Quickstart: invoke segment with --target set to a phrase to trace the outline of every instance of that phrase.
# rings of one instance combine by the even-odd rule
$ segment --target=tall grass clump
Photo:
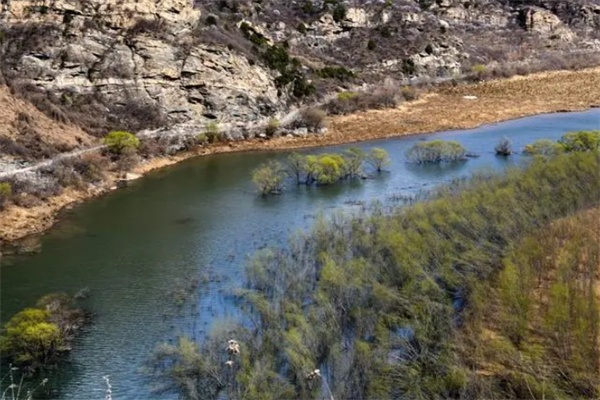
[[[455,141],[433,140],[434,141],[420,142],[414,145],[407,151],[406,156],[409,162],[420,164],[450,162],[465,160],[467,152],[465,148],[459,143]]]

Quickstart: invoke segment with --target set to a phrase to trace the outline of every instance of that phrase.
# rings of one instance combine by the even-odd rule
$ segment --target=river
[[[104,375],[109,375],[115,400],[166,398],[150,394],[149,381],[139,370],[157,343],[173,338],[180,331],[202,335],[208,333],[216,321],[240,318],[231,293],[242,284],[244,265],[249,255],[264,245],[280,244],[292,232],[310,226],[316,214],[348,209],[377,200],[386,203],[395,195],[413,194],[459,177],[465,177],[480,169],[501,169],[523,163],[528,157],[519,154],[506,158],[494,156],[494,146],[501,137],[507,136],[519,152],[525,144],[541,138],[556,139],[567,131],[600,129],[600,110],[595,109],[584,112],[549,114],[520,119],[463,131],[455,131],[362,143],[355,146],[367,149],[375,146],[387,149],[393,161],[388,171],[375,179],[341,184],[324,188],[289,188],[283,195],[266,198],[257,197],[251,182],[250,171],[265,160],[286,158],[287,152],[223,154],[196,158],[150,174],[126,188],[78,206],[64,214],[60,222],[41,238],[41,252],[3,261],[1,268],[1,316],[3,322],[22,308],[33,305],[41,295],[57,291],[75,292],[89,286],[90,296],[82,305],[94,313],[93,322],[76,341],[70,362],[50,377],[55,389],[51,398],[66,399],[103,399],[105,394]],[[416,141],[434,138],[454,140],[481,156],[453,166],[413,166],[405,163],[404,152]],[[201,277],[194,306],[196,312],[180,311],[173,305],[172,289],[180,287],[192,277]],[[349,146],[313,149],[305,152],[337,151]]]

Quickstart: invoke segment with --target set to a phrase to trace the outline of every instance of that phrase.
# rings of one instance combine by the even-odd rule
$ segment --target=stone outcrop
[[[259,7],[252,1],[220,2],[201,0],[2,0],[3,9],[0,26],[9,33],[3,46],[2,72],[12,81],[22,81],[69,103],[79,96],[102,96],[107,119],[119,107],[141,104],[161,117],[154,125],[139,128],[156,128],[191,121],[196,128],[213,121],[237,127],[276,116],[288,107],[291,99],[286,88],[277,87],[276,80],[280,72],[269,69],[252,48],[253,43],[242,36],[240,26],[246,24],[263,37],[267,45],[281,45],[301,64],[298,70],[314,81],[319,79],[318,70],[326,66],[342,66],[372,80],[389,75],[402,81],[426,76],[445,77],[460,74],[466,64],[498,64],[510,53],[510,57],[535,58],[536,49],[564,46],[557,51],[569,50],[585,44],[590,50],[600,47],[594,34],[600,27],[600,6],[593,1],[557,2],[550,0],[524,2],[509,0],[396,0],[392,2],[347,2],[343,19],[333,8],[315,0],[313,11],[303,11],[298,3],[262,0]],[[331,76],[325,86],[328,90],[338,84]],[[17,28],[36,24],[42,28],[32,31]],[[236,129],[233,138],[244,137],[242,129]],[[220,40],[230,34],[234,41]],[[526,52],[515,48],[522,45]],[[213,34],[213,40],[203,40]]]
[[[4,22],[12,26],[42,22],[56,33],[50,40],[39,39],[44,43],[33,51],[26,51],[14,59],[15,65],[12,72],[38,87],[59,95],[67,94],[71,95],[99,93],[110,103],[117,104],[130,102],[153,105],[164,115],[167,122],[174,123],[195,119],[198,123],[221,120],[250,121],[264,118],[282,106],[271,72],[257,64],[251,65],[247,58],[223,46],[211,46],[194,41],[193,29],[199,23],[200,11],[193,8],[190,0],[137,1],[133,0],[62,0],[35,2],[13,0]]]
[[[572,40],[574,36],[573,32],[563,23],[557,15],[548,10],[539,7],[529,6],[521,9],[518,18],[523,27],[528,31],[535,32],[546,36],[564,40]]]

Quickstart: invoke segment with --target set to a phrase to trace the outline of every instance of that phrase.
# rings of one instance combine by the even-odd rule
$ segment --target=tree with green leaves
[[[118,155],[120,155],[132,150],[135,151],[139,147],[140,143],[139,139],[133,134],[129,132],[123,131],[111,131],[103,140],[104,144],[105,144],[111,153]]]
[[[64,350],[63,346],[64,342],[59,327],[55,324],[50,322],[50,313],[41,309],[29,308],[16,314],[8,321],[4,327],[4,331],[0,339],[0,349],[4,355],[8,357],[15,363],[19,365],[25,365],[33,369],[45,366],[55,361],[59,353]]]
[[[371,148],[366,157],[366,162],[374,168],[379,174],[385,166],[390,165],[391,161],[388,154],[384,149],[380,148]]]
[[[455,141],[447,141],[436,139],[436,140],[421,142],[415,144],[408,150],[406,156],[409,161],[418,164],[449,162],[464,160],[466,156],[466,149],[459,143]]]
[[[366,156],[363,150],[359,148],[353,147],[344,151],[342,155],[344,161],[343,165],[344,169],[343,173],[344,177],[353,179],[362,176],[363,172],[363,164],[365,160]]]
[[[555,156],[564,152],[564,147],[560,144],[551,140],[547,139],[540,139],[524,147],[524,153],[534,156],[550,157]]]
[[[593,131],[586,131],[570,132],[562,136],[558,141],[562,146],[566,152],[577,151],[592,151],[597,150],[600,146],[600,130]]]
[[[264,196],[271,194],[280,194],[283,187],[283,183],[285,175],[285,171],[281,163],[272,160],[265,164],[260,166],[253,171],[252,175],[252,179],[258,190],[261,195]]]
[[[12,196],[12,185],[8,182],[0,182],[0,209],[1,211],[4,207],[4,206]]]

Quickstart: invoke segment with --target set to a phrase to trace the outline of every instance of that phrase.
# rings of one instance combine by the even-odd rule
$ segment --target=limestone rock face
[[[7,12],[10,19],[21,20],[33,18],[47,21],[53,19],[57,20],[64,15],[101,18],[106,23],[115,28],[124,28],[135,24],[138,19],[160,19],[178,26],[195,24],[200,16],[200,11],[193,8],[191,0],[68,0],[13,0],[7,2]],[[37,13],[31,11],[42,11]]]
[[[551,36],[565,40],[571,40],[575,34],[561,21],[559,17],[550,11],[536,6],[528,6],[530,7],[525,7],[521,10],[518,18],[522,25],[526,30],[539,33],[544,35]]]
[[[271,72],[258,65],[250,65],[247,58],[223,46],[210,46],[194,41],[190,30],[199,22],[200,12],[192,7],[192,0],[57,0],[44,3],[47,10],[43,13],[33,13],[31,17],[51,26],[58,34],[33,51],[26,51],[14,59],[13,71],[22,79],[59,96],[68,93],[99,93],[114,104],[138,103],[156,105],[168,122],[177,123],[194,119],[202,126],[203,121],[250,121],[261,119],[283,106],[283,100],[279,98]],[[40,6],[40,2],[12,1],[10,15],[6,20],[13,26],[25,25],[32,22],[27,11]],[[141,21],[156,21],[160,22],[135,35],[128,33]],[[101,18],[102,24],[96,24],[94,18]]]

